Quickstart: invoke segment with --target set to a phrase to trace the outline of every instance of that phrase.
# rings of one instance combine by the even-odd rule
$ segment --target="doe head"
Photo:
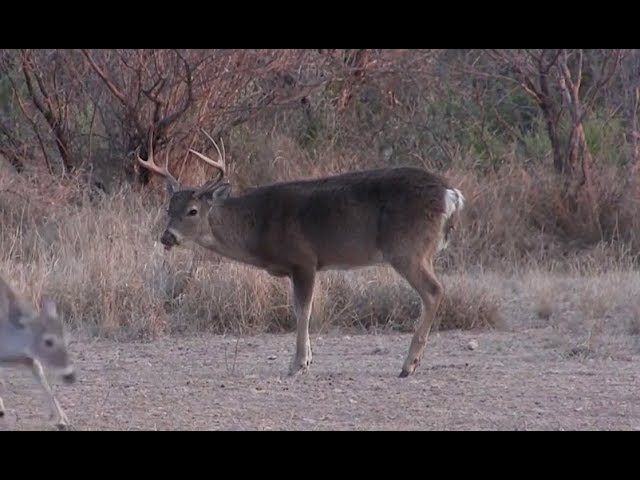
[[[44,298],[41,305],[40,310],[31,320],[30,324],[33,334],[33,338],[32,353],[45,365],[60,375],[65,383],[73,384],[76,380],[75,369],[68,350],[68,341],[62,316],[58,312],[55,302],[49,298]]]

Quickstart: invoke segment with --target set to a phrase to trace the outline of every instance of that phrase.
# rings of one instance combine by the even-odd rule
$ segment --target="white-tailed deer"
[[[43,364],[59,373],[65,383],[72,384],[77,378],[67,348],[67,340],[63,322],[58,314],[55,303],[49,299],[43,299],[41,311],[37,312],[16,295],[2,277],[0,277],[0,367],[28,367],[46,394],[56,426],[60,429],[66,429],[69,425],[68,419],[54,395],[44,373]],[[4,416],[5,408],[0,397],[0,417]]]
[[[224,153],[205,131],[218,152],[219,160],[215,161],[196,151],[189,151],[219,170],[217,177],[198,188],[182,188],[168,170],[168,163],[161,167],[154,163],[151,144],[146,162],[136,153],[137,161],[144,167],[165,177],[170,197],[168,210],[169,222],[160,240],[166,249],[191,241],[224,257],[263,269],[273,275],[289,277],[292,284],[293,306],[297,322],[296,350],[290,370],[291,374],[307,370],[312,360],[308,328],[317,271],[333,269],[349,269],[384,264],[390,265],[415,289],[422,301],[422,310],[400,376],[406,377],[414,372],[421,360],[442,294],[442,286],[435,277],[432,261],[435,253],[446,246],[449,233],[464,202],[464,196],[443,178],[419,168],[399,167],[354,172],[316,179],[276,183],[255,188],[241,194],[232,194],[232,186],[223,180],[225,173]]]

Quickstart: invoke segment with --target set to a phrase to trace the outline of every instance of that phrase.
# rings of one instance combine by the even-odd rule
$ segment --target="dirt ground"
[[[119,343],[107,341],[76,340],[73,344],[80,381],[70,387],[54,380],[54,389],[75,430],[179,429],[184,430],[576,430],[599,429],[640,430],[640,397],[637,390],[640,371],[640,349],[637,338],[601,338],[599,344],[611,346],[593,353],[570,347],[551,326],[537,328],[477,333],[455,331],[432,334],[423,363],[412,378],[397,378],[411,337],[406,334],[364,335],[333,334],[311,336],[315,360],[309,373],[292,379],[285,374],[294,346],[294,334],[237,338],[218,336],[170,337],[147,343]],[[3,369],[4,387],[0,386],[7,413],[0,421],[0,429],[52,429],[43,395],[27,371]],[[479,343],[475,351],[466,348],[471,339]]]

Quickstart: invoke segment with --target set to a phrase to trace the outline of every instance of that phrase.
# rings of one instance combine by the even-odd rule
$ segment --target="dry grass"
[[[614,269],[606,271],[595,270],[587,274],[580,272],[556,274],[545,271],[530,271],[520,280],[526,296],[523,303],[529,304],[533,312],[556,332],[556,342],[568,356],[616,356],[615,346],[603,340],[605,338],[635,339],[640,333],[639,323],[640,305],[640,273],[631,269],[621,270]],[[553,313],[547,317],[540,314],[546,309]]]
[[[70,323],[107,337],[138,338],[193,331],[254,333],[291,331],[296,326],[290,303],[289,283],[247,266],[232,263],[200,250],[175,249],[167,254],[157,242],[165,218],[159,198],[125,189],[108,197],[90,198],[70,182],[42,184],[42,175],[36,183],[20,176],[0,178],[0,272],[32,301],[47,293],[57,300]],[[623,304],[626,332],[638,335],[640,305],[637,301],[640,282],[629,269],[634,265],[638,222],[630,213],[635,201],[613,182],[610,191],[601,191],[597,218],[589,223],[578,208],[571,213],[559,200],[557,183],[552,177],[532,174],[514,165],[480,179],[455,169],[448,173],[469,199],[460,226],[453,234],[449,248],[437,259],[437,271],[446,291],[435,327],[442,329],[468,329],[502,327],[513,302],[522,302],[521,290],[538,320],[556,322],[566,318],[585,330],[585,345],[593,345],[603,320]],[[411,331],[420,312],[419,296],[390,268],[372,268],[354,271],[320,273],[310,328],[319,333],[337,326],[362,331]],[[315,163],[305,156],[296,169],[284,169],[290,156],[302,154],[282,135],[265,142],[269,153],[255,159],[255,172],[286,172],[284,176],[301,177],[304,170],[318,174],[356,168],[356,159],[329,151],[318,157],[327,160]],[[501,283],[507,274],[516,279],[519,292],[507,292]],[[615,217],[618,224],[606,241],[596,241],[595,230],[604,235]],[[274,179],[251,179],[246,185]],[[501,275],[486,275],[486,268]]]
[[[437,322],[441,330],[454,329],[461,329],[468,330],[477,329],[500,328],[505,326],[505,321],[501,303],[498,293],[498,287],[490,282],[488,277],[481,277],[471,278],[461,274],[444,277],[445,294],[439,310]]]
[[[565,194],[562,179],[540,167],[523,168],[516,160],[494,172],[479,176],[462,167],[454,168],[447,173],[465,194],[467,203],[461,219],[464,227],[454,233],[450,248],[445,252],[443,260],[447,266],[465,268],[470,265],[481,265],[486,268],[516,271],[524,267],[539,266],[571,267],[580,262],[592,271],[594,267],[606,268],[620,263],[635,264],[640,253],[640,218],[635,213],[640,205],[640,194],[624,177],[624,172],[611,168],[598,173],[599,183],[593,187],[592,199],[582,194]]]
[[[4,219],[0,236],[0,268],[4,276],[32,302],[45,293],[57,300],[71,325],[86,328],[96,335],[119,338],[145,338],[170,333],[199,331],[252,333],[292,331],[295,323],[290,303],[290,283],[253,268],[218,258],[201,250],[174,249],[167,254],[157,240],[165,218],[161,205],[143,200],[133,192],[125,192],[91,202],[84,199],[40,211],[34,203],[20,201],[11,190],[4,189],[0,197],[0,208]],[[320,274],[315,298],[312,325],[313,331],[323,331],[336,326],[362,331],[379,330],[411,331],[420,311],[419,298],[403,279],[389,268],[371,268],[347,272],[328,272]],[[447,293],[439,314],[439,328],[478,328],[492,326],[499,321],[498,303],[481,281],[472,281],[459,275],[442,277]]]

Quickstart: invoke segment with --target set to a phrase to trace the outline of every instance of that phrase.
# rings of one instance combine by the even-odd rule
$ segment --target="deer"
[[[226,170],[225,152],[206,131],[201,129],[217,150],[218,161],[192,149],[188,151],[217,170],[217,175],[199,187],[183,187],[169,171],[168,154],[164,166],[155,164],[150,137],[146,161],[140,157],[140,146],[135,151],[137,164],[165,178],[168,197],[168,222],[159,240],[167,251],[174,247],[198,245],[230,260],[253,266],[277,277],[288,277],[291,285],[293,311],[296,319],[296,347],[289,369],[289,376],[307,372],[312,364],[312,352],[309,334],[309,325],[317,273],[329,270],[343,270],[384,265],[391,266],[415,291],[421,299],[421,311],[399,377],[404,378],[414,373],[422,360],[428,337],[443,295],[443,287],[435,275],[433,262],[435,254],[447,246],[451,232],[465,203],[465,196],[442,176],[418,167],[401,166],[354,171],[318,178],[277,182],[256,187],[237,193],[225,178]]]
[[[65,384],[73,384],[76,380],[75,368],[68,351],[68,341],[63,321],[53,300],[47,297],[43,298],[39,310],[34,308],[16,295],[5,279],[0,276],[0,367],[27,367],[46,395],[55,425],[60,430],[67,430],[71,428],[69,421],[53,392],[46,378],[43,365],[45,365],[58,373]],[[0,396],[0,418],[6,414],[4,404]],[[4,386],[4,382],[0,378],[0,385]]]

